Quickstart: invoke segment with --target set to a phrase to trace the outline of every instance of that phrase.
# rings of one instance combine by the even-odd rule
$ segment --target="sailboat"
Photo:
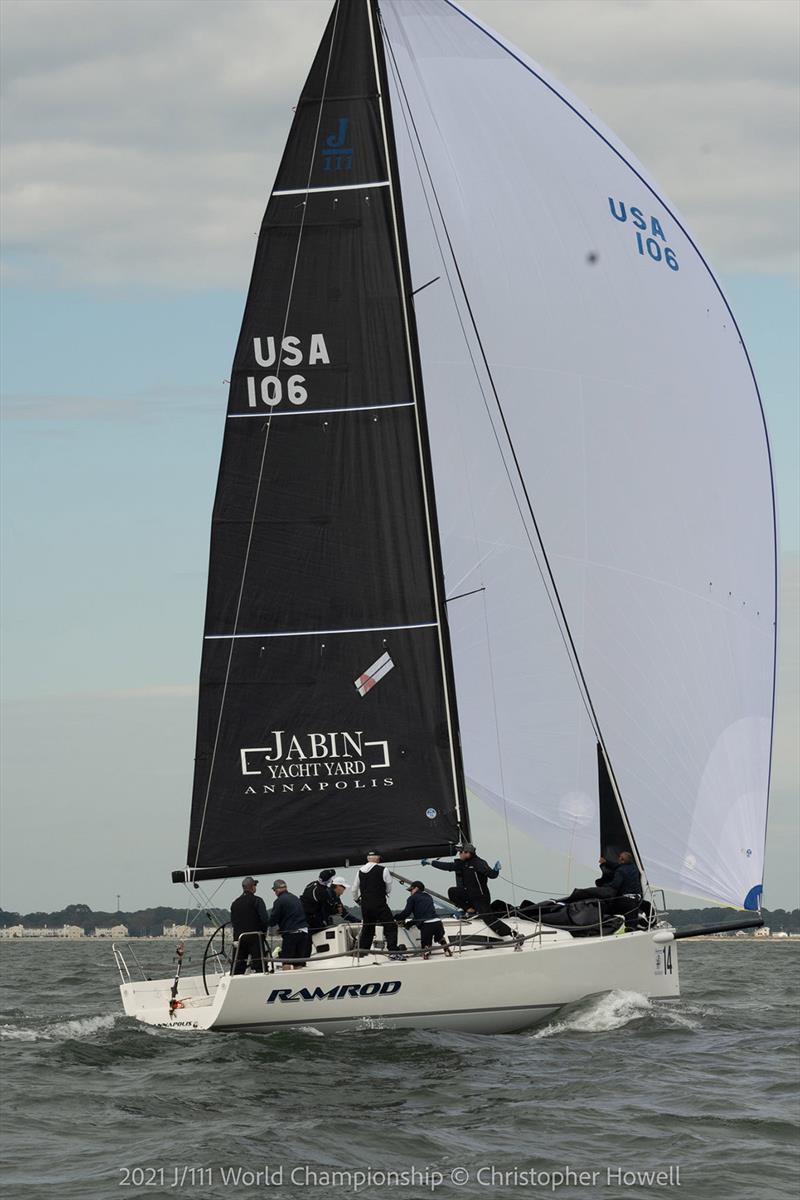
[[[300,98],[262,225],[234,363],[213,516],[188,857],[172,878],[202,892],[206,880],[360,865],[373,845],[392,864],[451,856],[470,833],[470,804],[491,812],[498,831],[519,829],[577,864],[627,848],[640,868],[648,901],[635,923],[602,919],[589,930],[554,926],[543,912],[512,906],[510,940],[480,918],[446,917],[453,955],[422,958],[414,932],[399,931],[406,960],[391,959],[381,941],[360,955],[346,923],[317,933],[305,968],[233,974],[216,942],[199,974],[137,980],[116,947],[125,1012],[147,1023],[180,1030],[271,1030],[300,1025],[334,1031],[370,1024],[507,1033],[528,1027],[583,996],[621,987],[664,1001],[679,996],[677,938],[656,901],[660,887],[755,912],[760,908],[773,718],[777,605],[775,507],[767,429],[748,353],[718,282],[684,222],[627,148],[542,68],[452,0],[336,0]]]

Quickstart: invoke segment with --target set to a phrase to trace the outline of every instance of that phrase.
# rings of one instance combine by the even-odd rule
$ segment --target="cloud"
[[[145,422],[160,419],[173,413],[187,410],[219,415],[221,388],[192,388],[178,389],[172,386],[147,393],[139,392],[123,395],[81,395],[36,393],[32,394],[9,393],[3,397],[0,406],[0,420],[4,423],[68,423],[105,420]]]
[[[123,700],[189,698],[196,698],[198,694],[198,684],[165,684],[146,687],[115,690],[102,693],[80,695],[80,699]]]
[[[163,0],[6,0],[3,7],[4,149],[3,229],[7,249],[5,279],[64,285],[198,287],[241,287],[248,276],[256,233],[299,91],[330,8],[329,0],[236,0],[174,3]],[[796,208],[797,6],[781,0],[706,0],[700,5],[665,0],[545,0],[524,4],[502,0],[472,0],[475,14],[515,41],[593,108],[630,146],[688,220],[718,270],[788,271],[797,267]]]

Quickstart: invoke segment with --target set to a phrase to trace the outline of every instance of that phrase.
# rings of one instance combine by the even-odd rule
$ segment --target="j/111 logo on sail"
[[[336,129],[326,137],[322,151],[323,169],[328,172],[342,170],[351,171],[353,164],[354,152],[352,147],[346,145],[348,138],[349,117],[340,117]]]
[[[635,236],[637,248],[640,255],[647,256],[654,262],[663,261],[673,271],[679,271],[678,260],[672,248],[666,245],[666,238],[661,224],[658,218],[654,216],[647,217],[638,207],[632,206],[628,210],[623,200],[616,201],[611,197],[607,197],[611,214],[618,222],[625,223],[629,215],[636,232]]]
[[[279,340],[272,336],[253,338],[253,348],[255,360],[258,366],[268,369],[275,366],[279,370],[285,367],[294,367],[307,362],[309,366],[330,365],[330,358],[323,332],[309,335],[307,347],[304,339],[293,335],[288,335]],[[284,398],[284,380],[277,374],[269,374],[258,380],[255,376],[247,375],[248,404],[250,408],[257,408],[259,401],[270,407],[276,407]],[[308,400],[305,375],[294,374],[285,379],[285,395],[291,404],[302,405]]]

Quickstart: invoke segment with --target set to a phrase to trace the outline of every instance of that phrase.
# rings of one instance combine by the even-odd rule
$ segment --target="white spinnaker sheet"
[[[720,290],[682,222],[623,145],[541,68],[447,0],[382,0],[393,109],[414,286],[441,277],[417,296],[416,305],[448,596],[481,589],[449,606],[466,772],[476,791],[548,843],[590,864],[597,854],[594,733],[534,556],[530,499],[599,725],[652,884],[742,906],[761,885],[771,743],[776,621],[774,508],[768,445],[759,398],[744,348]],[[519,464],[512,462],[489,371]]]

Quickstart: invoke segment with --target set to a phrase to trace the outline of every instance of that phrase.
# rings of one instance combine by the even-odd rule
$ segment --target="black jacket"
[[[267,918],[269,926],[277,926],[282,934],[296,932],[300,930],[307,930],[308,924],[303,907],[299,899],[288,891],[280,893],[276,898],[274,905]]]
[[[600,873],[600,877],[595,880],[595,886],[611,886],[611,882],[616,870],[615,866],[607,862],[599,864]]]
[[[464,888],[470,900],[478,901],[482,900],[487,902],[491,899],[487,880],[498,878],[499,872],[490,867],[486,861],[476,856],[467,860],[457,859],[446,862],[434,861],[430,864],[437,869],[455,872],[457,885]]]
[[[385,868],[383,864],[378,863],[368,869],[360,868],[358,875],[359,902],[362,914],[382,911],[387,903],[387,886],[384,874]]]
[[[330,887],[317,880],[306,886],[300,898],[310,929],[319,930],[330,924],[334,915],[340,909],[340,902]]]
[[[430,920],[438,920],[433,898],[428,892],[417,892],[410,895],[402,912],[398,914],[397,921],[404,921],[411,920],[414,924],[419,925]]]
[[[641,896],[642,888],[640,872],[634,863],[619,864],[612,877],[608,882],[608,886],[613,888],[617,896],[628,894]]]
[[[233,933],[234,939],[238,939],[243,933],[266,932],[268,927],[267,920],[267,911],[263,899],[253,893],[244,892],[231,904],[231,918],[233,925]]]

